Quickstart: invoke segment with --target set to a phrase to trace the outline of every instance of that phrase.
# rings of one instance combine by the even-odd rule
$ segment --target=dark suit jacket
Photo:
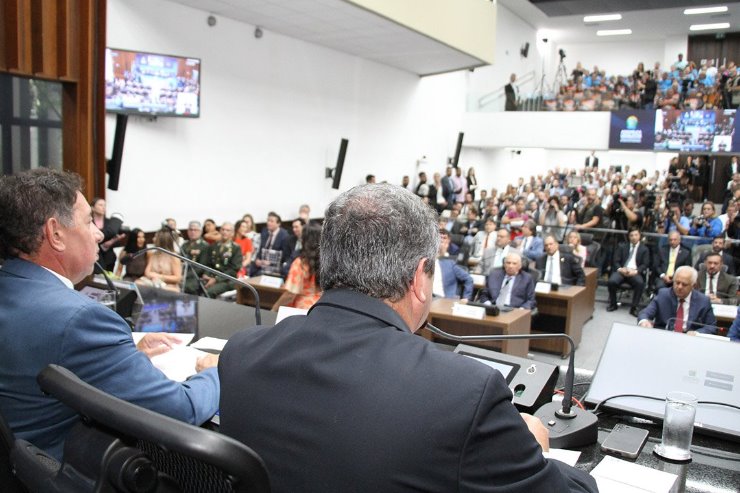
[[[442,187],[443,191],[443,196],[447,202],[449,208],[455,201],[454,184],[452,181],[452,177],[446,175],[441,178]]]
[[[505,86],[505,111],[516,111],[517,109],[516,93],[511,83],[510,83]]]
[[[479,491],[492,488],[511,492],[596,490],[594,480],[583,472],[543,458],[540,449],[511,402],[512,395],[500,373],[469,358],[436,348],[430,341],[414,336],[399,315],[382,301],[347,289],[327,290],[306,316],[291,316],[273,327],[255,327],[230,337],[218,361],[221,380],[220,432],[251,446],[263,458],[270,473],[271,490],[277,492],[334,492]]]
[[[655,264],[655,272],[657,276],[659,276],[666,273],[670,259],[670,245],[666,245],[663,247],[659,248]],[[691,254],[690,250],[680,245],[676,258],[674,270],[681,266],[690,266],[691,262]]]
[[[535,284],[530,274],[522,270],[517,275],[515,279],[511,294],[510,306],[519,308],[534,309],[536,306],[535,291]],[[506,275],[504,269],[497,268],[492,270],[487,277],[486,284],[486,288],[481,292],[480,302],[490,301],[494,304],[499,295]]]
[[[644,277],[650,265],[650,254],[648,248],[640,242],[637,247],[636,257],[635,259],[638,272]],[[628,242],[619,244],[613,258],[612,272],[616,272],[618,268],[625,267],[628,260],[631,243]]]
[[[735,305],[737,304],[737,296],[738,282],[736,277],[723,272],[719,272],[716,284],[716,295],[722,299],[722,304]],[[698,288],[702,293],[706,293],[707,279],[706,270],[703,269],[699,271],[698,282]]]
[[[560,272],[563,285],[572,285],[585,286],[585,274],[580,264],[580,260],[570,253],[560,251]],[[546,270],[548,255],[546,254],[536,260],[536,267],[541,273],[541,279],[544,280],[546,275]]]
[[[593,166],[594,168],[598,168],[599,160],[599,158],[598,157],[594,157],[593,164],[591,165],[589,164],[590,158],[590,156],[589,156],[585,158],[585,166],[588,167]]]
[[[281,264],[289,260],[292,252],[292,248],[289,239],[290,236],[286,230],[280,227],[271,246],[271,250],[278,250],[282,252]],[[260,242],[260,247],[254,259],[262,259],[262,253],[267,245],[270,232],[269,232],[265,226],[260,232],[261,241]],[[257,267],[254,263],[250,266],[250,276],[258,275],[262,273],[262,269]]]
[[[657,294],[646,308],[639,313],[638,320],[652,320],[655,328],[673,330],[678,303],[677,298],[672,288],[667,287],[659,290]],[[716,334],[716,320],[708,297],[696,290],[692,290],[687,328],[703,333]],[[695,323],[700,324],[691,326]]]

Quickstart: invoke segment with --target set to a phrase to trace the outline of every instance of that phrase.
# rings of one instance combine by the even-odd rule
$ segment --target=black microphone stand
[[[431,324],[427,323],[425,326],[427,330],[440,337],[459,342],[509,340],[528,339],[550,339],[554,338],[567,339],[570,345],[569,363],[566,373],[562,405],[556,402],[551,402],[544,405],[535,412],[534,416],[540,419],[549,431],[550,445],[555,448],[575,448],[589,445],[596,442],[598,437],[598,418],[592,413],[572,406],[575,365],[574,359],[575,351],[575,344],[572,338],[565,333],[545,334],[487,335],[459,336],[445,332]]]
[[[179,259],[182,261],[187,263],[214,275],[228,279],[233,282],[249,289],[255,298],[255,320],[257,325],[261,325],[261,319],[259,295],[255,288],[250,284],[212,268],[206,266],[181,255],[157,246],[142,249],[132,255],[134,258],[139,256],[146,252],[153,251],[157,251]]]

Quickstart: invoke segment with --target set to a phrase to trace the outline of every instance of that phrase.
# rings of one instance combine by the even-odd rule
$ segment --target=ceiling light
[[[632,34],[632,30],[630,29],[615,29],[613,30],[598,30],[596,34],[598,35],[596,36],[609,36],[624,35],[628,35]]]
[[[689,26],[690,31],[701,31],[705,30],[726,29],[730,29],[730,23],[724,23],[702,24],[697,24]]]
[[[717,6],[715,7],[689,8],[684,10],[684,15],[693,15],[713,13],[720,13],[729,11],[727,6]]]
[[[590,23],[606,21],[612,21],[621,20],[622,18],[621,14],[605,14],[603,15],[595,15],[585,16],[583,19],[584,23]]]

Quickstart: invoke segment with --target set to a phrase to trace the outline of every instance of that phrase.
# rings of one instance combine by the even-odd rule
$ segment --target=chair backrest
[[[541,279],[541,273],[538,269],[534,268],[534,263],[530,263],[528,270],[528,272],[531,276],[535,284]]]
[[[601,244],[593,240],[586,248],[588,253],[586,261],[586,266],[591,267],[597,267],[596,261],[601,248]]]
[[[696,264],[703,253],[706,253],[712,250],[712,244],[705,244],[703,245],[695,245],[692,250],[692,259],[691,264],[692,266],[696,265]]]
[[[229,437],[184,423],[119,399],[89,385],[64,368],[56,365],[50,365],[39,374],[37,379],[42,390],[56,398],[80,414],[83,419],[75,426],[65,442],[64,459],[59,476],[83,476],[89,481],[90,491],[135,491],[131,486],[136,483],[156,484],[151,491],[169,491],[270,492],[269,479],[264,462],[255,452],[245,445]]]
[[[594,234],[590,233],[581,232],[579,235],[581,239],[581,245],[588,247],[593,241],[593,235]]]
[[[12,493],[25,493],[27,490],[18,479],[13,472],[13,466],[11,462],[11,450],[13,449],[15,442],[14,434],[7,424],[3,416],[0,413],[0,485],[2,485],[2,491]]]

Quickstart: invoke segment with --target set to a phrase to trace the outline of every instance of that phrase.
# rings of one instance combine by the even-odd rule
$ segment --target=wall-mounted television
[[[201,61],[196,58],[126,50],[114,48],[106,48],[105,77],[105,107],[108,112],[136,115],[157,116],[200,117],[200,83]]]
[[[655,143],[654,147],[655,151],[663,150],[677,152],[711,152],[716,153],[731,152],[734,130],[735,110],[664,110],[656,116],[655,129]]]

